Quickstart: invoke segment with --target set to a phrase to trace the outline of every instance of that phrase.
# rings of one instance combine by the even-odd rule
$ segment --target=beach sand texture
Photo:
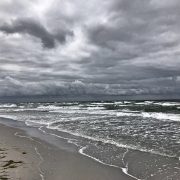
[[[66,151],[49,144],[38,139],[32,139],[29,137],[27,137],[23,131],[15,128],[0,125],[0,179],[4,180],[6,179],[10,179],[14,180],[18,179],[27,180],[40,180],[38,179],[47,180],[102,180],[130,180],[134,178],[126,176],[120,169],[112,167],[106,166],[86,157],[81,155],[76,152],[68,150]]]

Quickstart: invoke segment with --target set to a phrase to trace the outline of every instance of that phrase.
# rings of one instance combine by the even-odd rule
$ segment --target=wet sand
[[[35,138],[31,137],[25,133],[25,131],[19,129],[6,126],[1,124],[0,127],[0,179],[10,179],[17,180],[15,179],[38,180],[74,180],[129,180],[134,179],[124,174],[121,169],[116,168],[107,166],[99,163],[87,157],[80,155],[75,148],[68,147],[68,145],[61,148],[57,147],[42,140]]]

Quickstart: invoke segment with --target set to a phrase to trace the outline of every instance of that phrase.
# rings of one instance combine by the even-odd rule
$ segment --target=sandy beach
[[[76,151],[70,148],[69,149],[65,147],[61,149],[54,146],[46,142],[36,138],[32,138],[23,131],[19,129],[6,126],[1,124],[0,127],[0,179],[4,180],[6,179],[10,179],[14,180],[18,179],[27,180],[40,180],[38,179],[47,180],[85,180],[83,179],[90,180],[129,180],[134,179],[127,176],[123,173],[121,169],[116,168],[103,165],[87,157],[81,155]]]
[[[3,180],[9,179],[14,180],[58,180],[128,180],[139,180],[163,180],[168,179],[175,180],[179,180],[180,174],[180,168],[179,159],[146,152],[129,149],[120,148],[119,155],[121,160],[117,162],[118,167],[106,164],[84,153],[83,148],[79,149],[75,144],[70,142],[74,138],[69,134],[58,131],[46,129],[45,127],[40,127],[26,126],[24,122],[14,121],[10,119],[0,118],[0,179]]]

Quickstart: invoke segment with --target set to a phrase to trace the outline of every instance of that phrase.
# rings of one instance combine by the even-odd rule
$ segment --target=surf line
[[[29,136],[20,135],[17,131],[14,135],[21,138],[26,138],[30,140],[38,143],[42,145],[42,143],[36,140]]]
[[[37,147],[34,148],[36,153],[39,157],[40,161],[38,165],[38,169],[40,173],[40,176],[42,180],[45,180],[43,171],[41,170],[40,166],[43,162],[44,160],[42,156],[39,152]]]
[[[139,180],[141,180],[136,177],[128,173],[128,163],[125,162],[125,157],[129,151],[128,147],[125,152],[123,154],[122,160],[124,167],[125,168],[121,168],[124,173],[129,176],[135,179]]]
[[[85,148],[86,150],[88,146],[84,146],[86,147],[82,147],[79,151],[79,153],[83,155],[96,161],[104,165],[116,168],[121,169],[123,173],[132,178],[138,180],[142,180],[138,178],[128,173],[128,172],[127,168],[122,168],[118,166],[110,164],[105,163],[100,160],[85,153],[84,152]],[[127,150],[124,154],[123,156],[123,160],[124,162],[124,158],[128,151],[128,148]]]
[[[86,145],[85,147],[81,147],[78,152],[82,155],[83,155],[92,159],[104,165],[116,168],[121,169],[123,173],[132,178],[138,180],[142,180],[128,173],[128,164],[125,165],[124,159],[129,150],[127,149],[129,148],[126,148],[126,152],[123,155],[122,161],[125,167],[126,168],[122,168],[120,167],[115,165],[107,164],[98,159],[91,156],[85,153],[84,154],[84,150],[88,147]],[[59,136],[55,134],[51,133],[47,133],[46,131],[42,129],[44,127],[42,126],[38,128],[39,130],[45,134],[52,135],[62,139],[67,140],[67,142],[75,145],[78,147],[79,146],[75,143],[71,141],[75,140],[77,139],[64,138],[66,137]]]
[[[75,145],[75,146],[79,147],[77,143],[74,143],[78,141],[75,139],[63,137],[52,133],[49,133],[42,129],[43,128],[45,127],[43,126],[42,126],[38,128],[41,132],[48,135],[55,136],[56,137],[67,141],[67,143]]]
[[[84,150],[88,147],[86,145],[85,147],[81,147],[78,152],[82,155],[83,155],[96,161],[104,165],[116,168],[121,169],[123,173],[130,177],[133,177],[131,178],[138,180],[142,180],[128,173],[128,165],[129,164],[125,165],[124,159],[129,150],[128,149],[127,147],[125,154],[124,152],[123,156],[122,161],[125,167],[126,168],[122,168],[120,167],[115,165],[107,164],[98,159],[91,156],[85,153],[84,154]],[[75,143],[71,141],[76,140],[76,139],[67,138],[51,133],[49,133],[44,130],[43,131],[43,126],[39,127],[38,129],[45,134],[51,135],[62,139],[67,140],[67,142],[75,145],[78,147],[79,146]]]

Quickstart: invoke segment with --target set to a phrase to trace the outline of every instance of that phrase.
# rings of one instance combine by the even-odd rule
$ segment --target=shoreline
[[[39,168],[36,168],[36,172],[38,170],[40,179],[44,180],[48,179],[77,180],[85,179],[90,180],[94,180],[99,179],[108,180],[112,179],[113,180],[134,180],[134,179],[138,180],[142,179],[151,180],[161,180],[173,177],[173,180],[179,180],[180,174],[180,162],[175,158],[168,157],[164,157],[160,155],[143,152],[136,150],[124,149],[121,153],[121,165],[112,165],[104,162],[94,156],[90,156],[86,151],[86,146],[82,146],[79,150],[79,147],[76,143],[71,141],[75,140],[73,135],[63,132],[51,130],[43,126],[39,127],[26,126],[24,122],[14,121],[10,119],[0,118],[0,138],[9,132],[11,132],[11,135],[8,135],[7,144],[13,140],[14,146],[22,146],[25,141],[27,146],[34,147],[30,154],[31,155],[36,154],[36,162],[38,159]],[[8,130],[3,133],[1,130],[2,128]],[[62,170],[66,173],[62,175]],[[47,170],[48,174],[44,174]],[[24,178],[28,180],[28,177]],[[74,167],[71,165],[74,164]],[[26,150],[28,149],[26,146]],[[69,171],[71,175],[68,173]]]
[[[103,165],[119,169],[121,169],[122,172],[129,177],[130,177],[136,180],[140,180],[140,179],[128,173],[128,167],[127,167],[125,162],[124,161],[125,156],[127,152],[129,150],[127,148],[123,148],[128,150],[126,151],[123,154],[122,160],[124,167],[122,167],[115,165],[106,163],[100,160],[99,159],[89,155],[84,152],[85,149],[86,151],[87,146],[83,146],[85,147],[80,147],[82,148],[78,149],[78,153],[80,153],[80,154],[89,158]],[[76,146],[78,146],[74,143],[72,142],[68,142],[72,140],[72,139],[65,137],[60,136],[56,134],[49,133],[45,131],[41,128],[44,128],[42,127],[37,128],[44,133],[50,135],[60,138],[64,140],[67,140],[68,143],[73,144]],[[62,131],[59,133],[65,133],[67,135],[74,136],[74,135],[67,132]],[[79,136],[79,137],[84,138],[84,137]],[[48,130],[50,130],[49,128]]]
[[[6,157],[7,161],[16,162],[22,162],[19,166],[13,168],[9,167],[7,169],[3,169],[2,163],[5,159],[1,159],[1,166],[3,170],[0,177],[1,180],[1,176],[9,179],[16,179],[20,178],[29,180],[32,179],[37,180],[35,179],[50,180],[48,179],[59,180],[82,180],[86,179],[89,180],[103,180],[107,180],[111,179],[116,180],[122,179],[123,180],[129,180],[134,179],[125,175],[121,170],[114,167],[110,167],[97,162],[85,156],[80,155],[78,152],[70,147],[64,147],[61,149],[54,146],[53,145],[39,139],[30,136],[24,131],[20,129],[7,126],[0,123],[0,148],[6,149]],[[18,159],[14,158],[14,155],[19,153]],[[8,151],[12,151],[10,155]],[[23,170],[26,169],[26,171]]]

